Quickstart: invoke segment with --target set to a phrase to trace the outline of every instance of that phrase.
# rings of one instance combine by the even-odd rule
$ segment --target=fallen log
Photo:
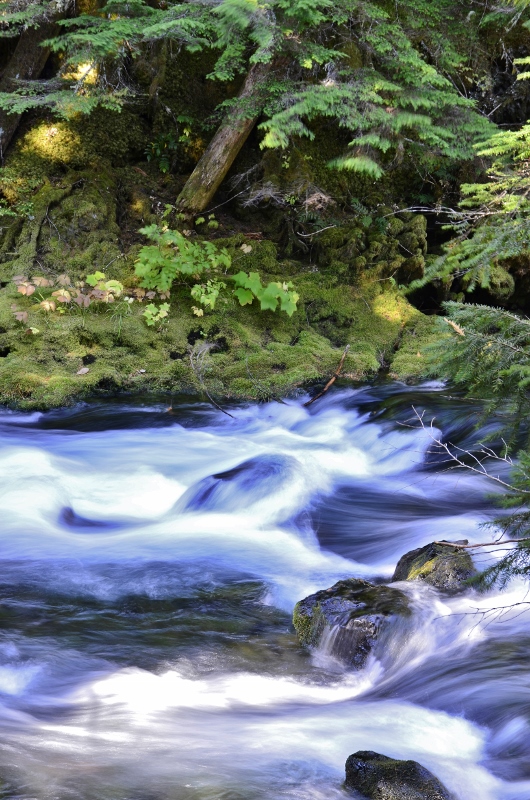
[[[248,73],[241,91],[238,96],[239,105],[226,116],[195,168],[178,197],[176,205],[181,211],[193,214],[205,211],[258,120],[262,107],[258,99],[259,91],[271,65],[258,63],[252,66]]]

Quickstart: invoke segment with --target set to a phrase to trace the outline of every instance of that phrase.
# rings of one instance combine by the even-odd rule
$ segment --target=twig
[[[456,549],[469,549],[487,547],[494,547],[503,546],[509,543],[514,543],[516,544],[521,542],[530,541],[530,537],[524,537],[526,538],[514,539],[505,539],[501,541],[476,544],[455,544],[444,541],[435,541],[433,544],[452,547]]]
[[[205,342],[197,350],[194,348],[190,350],[190,365],[197,378],[202,389],[214,407],[226,415],[235,420],[235,417],[219,405],[210,394],[203,379],[203,375],[204,359],[209,350],[213,349],[216,345]]]
[[[337,225],[331,225],[326,227],[312,233],[306,234],[298,233],[297,235],[304,238],[309,238],[321,233],[327,230],[332,229],[337,227]]]
[[[309,406],[326,393],[331,386],[332,386],[339,376],[341,372],[348,352],[350,348],[350,345],[347,345],[343,353],[337,369],[322,391],[310,400],[303,404],[305,407]]]
[[[423,419],[424,411],[421,415],[413,405],[412,407],[415,415],[422,429],[429,433],[430,437],[433,442],[439,449],[447,454],[450,460],[454,463],[454,467],[449,467],[449,469],[453,469],[461,467],[485,477],[494,482],[513,492],[515,488],[509,483],[501,479],[500,476],[495,476],[488,472],[484,464],[484,461],[493,459],[513,467],[513,461],[507,456],[498,456],[489,448],[483,444],[482,449],[479,454],[484,458],[479,458],[473,453],[450,443],[445,443],[434,435],[434,419],[431,420],[429,428],[426,426]],[[461,453],[472,458],[476,465],[464,463],[463,458],[458,456],[457,453]],[[517,489],[519,493],[525,495],[530,495],[530,490]]]

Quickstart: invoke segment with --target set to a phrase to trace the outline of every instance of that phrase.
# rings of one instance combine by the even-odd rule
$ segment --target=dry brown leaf
[[[66,289],[62,289],[56,291],[52,293],[52,296],[57,298],[57,302],[64,303],[70,302],[72,298],[70,293]]]
[[[17,291],[20,293],[25,296],[31,296],[35,291],[35,286],[29,283],[18,284]]]
[[[447,318],[444,318],[447,324],[451,326],[454,329],[457,334],[463,337],[465,336],[465,331],[453,321]]]

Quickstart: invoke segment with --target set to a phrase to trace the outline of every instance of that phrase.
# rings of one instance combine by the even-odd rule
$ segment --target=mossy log
[[[260,63],[253,66],[248,73],[241,91],[238,96],[238,107],[226,116],[185,185],[177,200],[177,205],[181,210],[192,214],[204,211],[208,206],[251,132],[261,112],[262,106],[259,100],[260,88],[270,66]]]
[[[32,80],[39,77],[49,56],[50,49],[41,45],[44,41],[54,36],[58,31],[56,17],[54,19],[43,23],[36,28],[27,28],[21,35],[12,57],[4,70],[0,80],[0,92],[10,92],[14,90],[19,80]],[[0,109],[0,157],[2,161],[6,151],[20,122],[22,114],[10,113]]]

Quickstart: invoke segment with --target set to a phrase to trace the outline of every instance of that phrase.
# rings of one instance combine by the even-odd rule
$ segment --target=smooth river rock
[[[346,775],[345,786],[359,793],[370,800],[455,800],[454,795],[450,793],[436,777],[416,761],[408,760],[398,760],[370,751],[359,751],[348,757],[346,764]]]
[[[467,551],[453,547],[455,543],[439,544],[431,543],[423,547],[410,551],[401,557],[392,578],[392,582],[417,580],[427,583],[444,592],[454,594],[467,588],[465,582],[476,574],[471,557]]]
[[[381,585],[376,585],[360,579],[349,579],[340,581],[330,588],[318,592],[300,601],[294,608],[293,623],[301,643],[313,647],[322,647],[331,655],[349,665],[359,668],[363,667],[381,631],[393,618],[409,616],[410,612],[407,596],[398,589]]]

